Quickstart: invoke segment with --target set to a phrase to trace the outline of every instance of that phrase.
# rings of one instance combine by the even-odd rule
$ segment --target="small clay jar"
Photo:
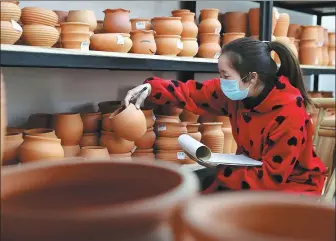
[[[309,40],[305,39],[307,40],[302,40],[300,41],[300,45],[299,56],[300,64],[307,65],[317,65],[319,61],[318,58],[318,47],[316,43],[316,39],[311,39]]]
[[[94,29],[94,34],[103,33],[104,32],[103,23],[105,21],[101,20],[97,20],[97,26],[95,30]]]
[[[104,10],[105,15],[104,22],[104,32],[107,33],[125,33],[129,34],[131,32],[132,28],[129,13],[130,15],[130,10],[122,9],[123,8],[120,8],[116,9],[108,9]]]
[[[57,137],[54,130],[49,128],[35,128],[33,129],[28,129],[23,131],[24,136],[28,135],[39,136],[50,138],[57,138]]]
[[[127,153],[131,151],[134,147],[134,143],[133,141],[129,141],[125,139],[120,137],[114,132],[112,132],[102,131],[101,134],[100,141],[100,145],[103,146],[107,147],[108,150],[110,154],[114,154]]]
[[[130,19],[131,24],[132,28],[132,31],[139,30],[150,30],[152,29],[151,20],[146,18],[132,18],[134,19]]]
[[[224,33],[223,35],[223,39],[222,41],[223,45],[230,43],[230,42],[240,38],[244,38],[245,37],[245,33],[241,32],[242,33],[233,32],[229,32],[231,33]]]
[[[309,40],[314,39],[318,45],[319,35],[319,30],[320,26],[313,25],[311,26],[303,26],[302,31],[301,38],[299,39],[304,40]]]
[[[328,35],[328,41],[329,47],[335,47],[335,32],[329,32]]]
[[[110,156],[108,151],[106,147],[98,146],[84,146],[86,147],[82,147],[80,151],[79,156],[89,160],[92,159],[106,159],[106,160],[110,159]]]
[[[335,66],[335,47],[330,47],[328,48],[329,64],[327,65],[331,66]]]
[[[60,23],[61,28],[61,32],[64,34],[64,33],[81,32],[89,32],[90,26],[88,23],[74,22],[62,22],[64,23]]]
[[[181,121],[186,122],[193,123],[197,123],[199,116],[200,115],[197,115],[185,109],[184,109],[180,116]]]
[[[46,113],[34,113],[36,114],[31,114],[28,119],[27,126],[29,129],[38,128],[50,128],[51,126],[52,118],[52,114]]]
[[[78,41],[74,40],[76,41],[69,40],[71,41],[62,41],[61,46],[62,44],[62,48],[67,49],[77,49],[82,51],[86,51],[89,50],[89,46],[90,42],[84,41]]]
[[[64,158],[64,151],[61,145],[61,140],[56,138],[49,138],[40,136],[26,135],[23,142],[20,146],[18,156],[19,154],[19,159],[22,163],[39,161],[43,160],[47,160],[60,159]]]
[[[204,58],[218,58],[220,55],[221,50],[221,46],[219,44],[219,39],[220,35],[215,33],[202,33],[204,34],[200,34],[200,48],[199,46],[198,56]]]
[[[179,15],[177,14],[183,13],[187,13],[191,11],[188,9],[177,9],[175,10],[174,10],[170,13],[172,13],[172,16]]]
[[[183,49],[181,51],[178,55],[178,56],[187,57],[193,57],[197,55],[199,47],[198,45],[197,38],[181,38],[181,41],[183,45]]]
[[[73,146],[78,145],[83,132],[83,123],[81,117],[79,113],[60,113],[54,115],[54,126],[56,135],[62,142],[62,146]]]
[[[224,137],[223,153],[226,154],[231,154],[232,152],[231,153],[232,148],[232,144],[234,141],[234,140],[231,127],[226,127],[221,129],[223,133]]]
[[[110,117],[112,113],[107,113],[102,115],[102,120],[101,129],[105,131],[112,131],[111,121]]]
[[[288,33],[287,32],[287,37],[294,37],[295,39],[299,39],[301,38],[302,30],[302,25],[296,24],[289,24]]]
[[[0,10],[1,8],[0,16],[0,20],[3,21],[9,21],[14,20],[12,21],[18,22],[20,19],[21,15],[21,11],[20,7],[16,4],[12,2],[5,2],[1,1],[1,5]]]
[[[160,150],[179,150],[181,148],[178,142],[178,137],[160,137],[156,139],[155,144],[156,148]]]
[[[72,146],[62,146],[62,147],[64,151],[64,157],[67,158],[75,157],[79,156],[80,150],[80,146],[78,145],[74,145]]]
[[[12,132],[10,133],[6,133],[6,135],[4,139],[4,143],[3,154],[2,165],[10,165],[17,164],[18,162],[18,152],[19,148],[23,141],[22,133]]]
[[[221,23],[218,21],[219,9],[203,9],[200,11],[200,15],[201,21],[199,25],[199,33],[201,34],[208,33],[215,34],[219,34],[221,31],[221,27],[222,29]]]
[[[59,34],[58,30],[54,27],[45,25],[40,25],[34,24],[32,25],[24,25],[23,28],[23,32],[22,37],[24,41],[27,45],[33,46],[46,47],[51,47],[55,44],[56,44],[59,39],[60,34]]]
[[[69,12],[67,11],[54,10],[55,14],[56,13],[58,17],[58,22],[59,24],[65,22],[67,22],[67,19]]]
[[[139,140],[135,141],[135,145],[137,148],[138,149],[148,149],[152,148],[154,144],[156,139],[156,135],[154,131],[154,130],[153,126],[151,129],[150,127],[147,131]]]
[[[280,13],[275,27],[274,32],[273,34],[277,37],[287,37],[288,29],[289,29],[290,19],[289,15],[286,13]]]
[[[183,26],[181,21],[181,17],[154,17],[151,22],[153,27],[153,29],[156,33],[158,35],[177,35],[181,36],[183,30]]]
[[[57,14],[53,11],[48,9],[36,7],[24,7],[22,10],[21,18],[20,19],[23,25],[43,25],[53,27],[55,27],[58,22],[58,18]]]
[[[157,50],[156,54],[161,55],[172,56],[176,56],[181,52],[183,48],[183,44],[181,41],[181,37],[178,35],[155,35],[155,40],[157,48]]]
[[[198,30],[198,28],[195,22],[195,13],[189,12],[181,12],[177,13],[173,16],[180,17],[181,17],[181,21],[183,26],[183,30],[181,36],[181,38],[197,38]]]
[[[249,11],[249,26],[251,35],[259,35],[259,26],[260,12],[260,8],[251,8]],[[279,18],[279,14],[276,9],[277,8],[273,8],[272,21],[272,35],[274,32],[277,21]]]
[[[83,133],[83,135],[82,135],[79,143],[80,147],[89,146],[98,146],[99,144],[99,140],[100,136],[98,132],[96,133]]]
[[[153,126],[155,122],[156,118],[153,112],[153,109],[142,109],[142,111],[144,114],[146,119],[147,129],[153,127]]]
[[[224,15],[224,20],[222,23],[222,24],[224,27],[224,31],[227,33],[243,33],[247,34],[248,30],[248,14],[245,12],[226,12]]]
[[[183,134],[186,134],[187,132],[186,124],[183,122],[178,123],[166,122],[168,123],[157,122],[155,126],[155,132],[156,132],[158,137],[178,137]]]
[[[3,44],[9,44],[13,45],[14,44],[19,40],[22,35],[22,31],[19,31],[19,29],[15,29],[10,21],[1,21],[0,32],[0,43]]]
[[[81,116],[83,124],[83,132],[86,133],[94,133],[99,131],[100,129],[100,124],[102,117],[100,112],[95,112],[91,113],[82,113]]]
[[[97,25],[97,20],[95,14],[92,10],[72,10],[68,12],[67,22],[78,22],[85,23],[89,24],[89,30],[93,32],[96,29]]]
[[[204,123],[202,124],[203,128],[202,133],[202,137],[201,142],[208,147],[209,147],[212,152],[217,153],[222,153],[224,145],[224,135],[222,131],[221,130],[222,123],[220,122],[213,122],[209,123]]]
[[[111,52],[120,52],[125,53],[129,52],[132,47],[132,41],[130,38],[130,34],[122,33],[99,33],[101,34],[96,34],[92,35],[90,41],[91,41],[90,48],[93,50]]]
[[[179,116],[171,116],[157,115],[156,117],[156,121],[154,122],[159,123],[164,123],[169,122],[178,123],[182,121],[180,119]]]
[[[132,47],[130,51],[131,53],[144,54],[154,55],[155,54],[157,49],[154,37],[154,31],[150,30],[132,30],[131,33],[131,39],[133,43]]]

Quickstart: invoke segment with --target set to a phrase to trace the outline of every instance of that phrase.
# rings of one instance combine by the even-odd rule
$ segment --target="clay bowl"
[[[34,24],[41,25],[45,25],[55,27],[58,22],[58,17],[56,13],[54,11],[42,8],[36,7],[26,7],[22,9],[21,22],[25,25],[30,25]]]
[[[170,137],[172,138],[166,137],[160,137],[156,139],[155,144],[156,148],[160,150],[179,150],[181,148],[178,142],[177,137]]]
[[[135,142],[135,146],[140,149],[148,149],[152,148],[154,144],[156,139],[156,135],[154,131],[154,127],[147,129],[147,131],[140,139]]]
[[[121,52],[125,53],[129,52],[132,46],[132,41],[130,38],[130,34],[120,33],[99,33],[101,34],[96,34],[92,35],[90,40],[91,42],[90,48],[93,50],[101,51],[114,52]]]
[[[2,224],[1,240],[30,241],[42,240],[55,241],[71,239],[73,241],[91,241],[93,236],[95,241],[118,240],[118,241],[135,240],[140,241],[161,240],[159,226],[170,218],[171,212],[184,202],[197,195],[198,187],[198,181],[194,174],[180,169],[176,166],[163,163],[122,162],[106,160],[90,160],[84,161],[75,157],[74,159],[53,161],[30,164],[20,167],[8,167],[2,171],[1,193],[2,209]],[[17,225],[20,225],[20,232],[17,231]]]
[[[179,164],[186,164],[195,163],[182,151],[184,150],[158,150],[156,154],[156,159],[158,160],[172,162]]]
[[[21,15],[21,11],[20,7],[16,4],[12,2],[5,2],[1,1],[1,5],[0,10],[1,8],[0,15],[0,20],[3,21],[9,21],[13,20],[17,23],[20,19]]]
[[[186,124],[182,122],[178,123],[174,123],[170,122],[166,123],[162,123],[158,122],[155,126],[155,130],[157,134],[158,137],[178,137],[183,134],[186,134],[187,132]]]
[[[24,130],[23,134],[26,135],[40,136],[44,137],[53,138],[57,138],[57,137],[54,130],[53,129],[45,128],[33,128],[35,129],[30,129]]]
[[[44,25],[39,25],[35,24],[37,25],[24,25],[23,28],[23,39],[25,43],[32,46],[51,47],[58,41],[59,37],[59,33],[55,27],[48,26]]]
[[[80,151],[79,156],[88,159],[98,159],[100,158],[105,159],[109,159],[110,157],[109,153],[106,147],[98,146],[84,146],[86,147],[82,147]]]
[[[111,113],[118,109],[121,105],[121,101],[105,101],[98,103],[100,113],[101,112],[103,113],[101,114]]]
[[[10,44],[12,45],[16,43],[20,38],[22,34],[22,31],[19,31],[14,28],[11,22],[7,21],[1,21],[0,34],[0,43],[3,44]]]
[[[171,116],[157,115],[156,117],[156,121],[154,122],[159,123],[166,123],[170,122],[177,123],[181,122],[179,116]]]

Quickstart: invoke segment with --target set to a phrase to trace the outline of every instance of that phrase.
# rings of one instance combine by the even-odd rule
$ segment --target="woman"
[[[263,161],[262,167],[236,167],[228,166],[219,170],[215,181],[207,190],[215,190],[219,186],[234,190],[246,189],[261,190],[279,190],[293,192],[320,194],[323,188],[326,172],[326,168],[314,152],[312,143],[313,125],[306,111],[311,102],[304,85],[299,63],[289,48],[278,42],[263,42],[249,38],[242,38],[234,41],[224,46],[218,64],[220,78],[208,80],[201,83],[191,80],[184,83],[173,80],[165,80],[155,77],[147,79],[144,84],[129,91],[125,99],[125,104],[128,105],[131,97],[138,93],[145,87],[148,88],[138,98],[136,102],[137,108],[147,97],[153,102],[160,105],[169,102],[194,113],[202,115],[210,112],[217,115],[228,115],[231,122],[233,135],[238,147],[237,154],[243,154],[253,159]],[[282,63],[279,70],[269,54],[274,50],[278,55]]]

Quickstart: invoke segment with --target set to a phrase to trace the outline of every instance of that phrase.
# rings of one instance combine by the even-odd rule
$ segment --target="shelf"
[[[192,58],[184,57],[175,57],[152,55],[146,55],[126,53],[119,53],[92,51],[86,51],[62,49],[33,47],[29,46],[11,45],[7,45],[1,44],[1,66],[6,67],[28,67],[51,68],[105,69],[114,70],[156,71],[187,71],[199,73],[217,73],[217,59]],[[302,66],[301,67],[305,75],[314,74],[335,74],[335,67],[313,66]]]

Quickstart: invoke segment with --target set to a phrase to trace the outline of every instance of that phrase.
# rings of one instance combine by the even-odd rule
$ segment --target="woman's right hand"
[[[151,85],[147,83],[138,86],[128,91],[128,92],[124,100],[124,103],[126,107],[130,104],[130,100],[140,92],[146,87],[146,91],[145,89],[133,102],[135,102],[135,107],[139,110],[141,105],[150,94],[151,92]]]

